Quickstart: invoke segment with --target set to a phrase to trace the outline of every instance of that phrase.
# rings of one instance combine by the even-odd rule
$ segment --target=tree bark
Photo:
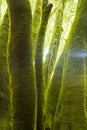
[[[59,59],[57,62],[57,64],[54,71],[52,78],[48,85],[48,87],[45,94],[45,118],[46,116],[45,123],[45,127],[48,127],[49,125],[50,129],[52,129],[54,121],[54,120],[56,109],[59,99],[60,92],[61,88],[62,80],[63,66],[64,62],[65,48],[64,49],[64,50]]]
[[[52,6],[52,4],[50,4],[46,6],[42,13],[41,23],[39,32],[37,41],[35,60],[35,67],[36,79],[37,95],[37,130],[44,130],[44,111],[43,113],[44,105],[44,93],[43,78],[43,49],[45,34],[46,30],[49,17]]]
[[[8,35],[9,23],[8,12],[6,9],[6,12],[2,20],[0,27],[0,129],[5,130],[3,129],[7,129],[8,130],[10,126],[9,122],[10,118],[10,113],[9,106],[10,102],[9,93],[9,79],[7,65],[7,47]]]
[[[11,130],[35,130],[36,112],[36,92],[34,80],[34,72],[32,58],[32,47],[31,34],[32,34],[31,30],[32,22],[32,18],[30,4],[28,0],[7,0],[9,10],[10,20],[10,31],[9,35],[8,52],[8,58],[9,70],[10,82],[11,100]]]
[[[36,0],[36,2],[33,16],[32,23],[33,27],[32,25],[32,36],[33,50],[33,62],[35,65],[35,56],[36,44],[38,36],[38,34],[40,26],[41,19],[42,7],[42,1],[40,0]]]
[[[41,0],[36,0],[35,8],[34,8],[33,21],[32,19],[33,23],[33,37],[32,35],[33,39],[33,47],[37,46],[36,45],[36,43],[38,35],[40,25],[41,15],[42,11],[41,13],[42,9],[41,10],[42,5],[40,4],[42,4]],[[34,51],[35,51],[35,50],[34,49]]]
[[[56,13],[55,21],[54,30],[52,38],[49,49],[48,54],[47,54],[44,66],[44,79],[45,87],[46,89],[48,85],[51,77],[52,76],[52,72],[53,72],[57,57],[58,50],[61,36],[63,30],[62,27],[63,14],[65,3],[65,2],[60,0],[59,2],[59,6]]]

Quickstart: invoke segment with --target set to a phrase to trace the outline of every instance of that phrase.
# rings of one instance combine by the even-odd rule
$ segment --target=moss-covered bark
[[[42,9],[42,0],[36,0],[34,11],[33,17],[32,20],[32,36],[33,50],[33,62],[35,65],[34,61],[35,63],[35,56],[36,44],[38,36],[38,34],[40,26],[41,17]]]
[[[57,62],[57,64],[55,68],[54,73],[50,82],[46,91],[45,98],[45,115],[46,119],[45,120],[45,127],[49,127],[51,130],[53,128],[54,118],[56,110],[57,105],[59,98],[60,91],[62,82],[62,76],[63,70],[64,56],[65,52],[64,54],[65,51],[64,51]]]
[[[42,13],[41,23],[39,32],[37,42],[36,52],[35,59],[35,65],[36,79],[37,95],[37,130],[44,130],[44,115],[43,111],[44,107],[44,92],[43,88],[44,90],[43,83],[43,49],[45,34],[46,30],[49,17],[52,6],[52,4],[50,4],[46,6]]]
[[[67,48],[64,62],[63,77],[62,81],[62,85],[60,93],[59,102],[56,111],[54,125],[54,129],[52,130],[86,130],[87,128],[87,124],[86,105],[86,78],[86,63],[87,53],[86,55],[87,47],[87,0],[80,0],[78,3],[76,15],[69,37],[67,43]]]
[[[33,19],[32,18],[33,24],[33,37],[32,35],[33,39],[32,37],[33,41],[33,47],[37,46],[36,45],[36,43],[38,35],[40,23],[41,18],[41,14],[42,8],[41,9],[42,5],[42,1],[40,0],[36,0],[36,2],[34,10]],[[35,51],[35,50],[34,49],[34,51]]]
[[[8,58],[9,70],[10,82],[11,100],[11,130],[35,130],[35,122],[36,102],[36,93],[34,81],[34,75],[32,59],[32,44],[31,37],[32,31],[31,33],[32,18],[30,6],[30,4],[28,0],[7,0],[9,10],[10,20],[10,31],[9,35],[8,52]]]
[[[10,103],[9,100],[10,102],[9,97],[9,87],[8,89],[9,81],[8,75],[7,62],[7,49],[8,33],[9,24],[8,15],[8,11],[6,11],[6,12],[1,23],[0,28],[0,129],[3,130],[7,129],[8,130],[9,126],[9,120],[10,116],[9,111],[9,105]]]
[[[61,35],[63,30],[62,27],[63,13],[65,4],[64,0],[60,1],[62,0],[59,0],[59,3],[58,8],[56,12],[56,16],[55,21],[54,30],[52,38],[50,45],[49,51],[46,57],[46,59],[44,67],[44,77],[45,87],[47,87],[49,83],[51,77],[55,64],[57,58],[57,54],[60,41]]]

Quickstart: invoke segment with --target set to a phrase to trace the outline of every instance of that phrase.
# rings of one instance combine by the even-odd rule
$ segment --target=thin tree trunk
[[[45,118],[46,116],[45,123],[45,127],[50,127],[50,129],[52,129],[54,121],[54,117],[55,115],[56,109],[58,102],[61,88],[62,80],[63,67],[64,61],[65,50],[66,50],[64,46],[64,50],[57,62],[53,75],[51,81],[50,81],[47,89],[45,95]]]
[[[35,60],[35,65],[36,79],[37,95],[37,130],[44,130],[44,115],[43,111],[44,107],[44,94],[43,79],[43,49],[45,34],[46,30],[49,17],[52,6],[52,4],[48,4],[50,5],[46,6],[42,13],[42,16],[40,28],[37,41],[36,53]]]
[[[62,27],[63,13],[65,4],[64,0],[60,1],[62,0],[59,1],[59,6],[56,13],[55,23],[54,30],[52,38],[50,45],[49,51],[46,57],[44,68],[44,79],[45,87],[46,89],[48,85],[51,77],[52,75],[52,73],[54,69],[55,63],[57,58],[57,54],[59,46],[61,35],[63,30]]]
[[[8,18],[9,20],[8,15],[8,11],[6,11],[6,12],[1,23],[0,28],[0,129],[5,130],[3,129],[7,129],[8,130],[10,126],[9,123],[10,114],[8,113],[10,113],[9,108],[10,101],[9,94],[9,86],[8,88],[9,82],[8,72],[7,65],[7,48],[8,34],[9,22]]]
[[[30,5],[29,1],[25,0],[7,0],[9,10],[10,18],[10,31],[9,35],[8,54],[9,73],[10,78],[10,82],[11,100],[11,130],[35,130],[36,112],[36,93],[34,81],[34,72],[32,58],[32,45],[31,36],[32,32],[31,31],[32,21],[32,17],[31,12]]]
[[[41,17],[41,13],[42,9],[41,10],[42,4],[41,6],[42,2],[41,0],[36,0],[35,8],[34,8],[33,21],[32,19],[33,23],[32,21],[33,25],[33,36],[32,34],[33,40],[33,47],[37,46],[36,45],[36,43],[38,35],[40,24]],[[35,50],[34,49],[34,51],[35,51]]]

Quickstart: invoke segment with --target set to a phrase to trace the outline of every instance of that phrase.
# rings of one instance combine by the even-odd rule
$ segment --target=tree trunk
[[[51,77],[52,75],[52,73],[54,69],[55,63],[57,58],[57,54],[59,46],[61,35],[63,30],[62,27],[63,13],[65,4],[63,0],[62,2],[61,0],[59,2],[59,6],[57,10],[56,15],[55,21],[54,30],[52,38],[50,45],[50,47],[48,53],[46,57],[46,59],[44,67],[44,77],[45,87],[46,89],[48,85]]]
[[[32,48],[31,33],[32,35],[31,29],[32,23],[31,25],[32,19],[31,11],[30,7],[30,3],[26,0],[7,0],[9,10],[10,18],[10,31],[9,35],[8,54],[9,73],[10,78],[10,82],[11,100],[11,130],[35,130],[35,125],[36,117],[35,119],[36,109],[36,93],[34,81],[34,72],[32,58]]]
[[[37,42],[36,46],[37,45],[36,49],[35,64],[36,79],[37,95],[37,130],[44,130],[44,115],[43,111],[44,107],[44,92],[43,88],[44,90],[43,83],[43,49],[45,34],[46,30],[49,17],[52,6],[52,4],[48,4],[50,5],[46,6],[42,13],[42,16],[40,28],[38,36]]]
[[[33,62],[35,65],[35,56],[36,44],[38,36],[39,29],[40,27],[41,17],[42,7],[41,9],[42,5],[41,6],[42,2],[41,0],[36,0],[36,2],[33,16],[32,23],[33,27],[32,25],[32,36],[33,50]]]
[[[59,102],[57,106],[55,117],[54,125],[54,129],[52,130],[87,130],[86,105],[86,81],[87,78],[86,73],[86,63],[87,53],[86,55],[87,47],[87,7],[87,0],[80,0],[78,3],[76,15],[69,37],[67,43],[67,48],[65,56],[63,73],[62,86],[60,92]]]
[[[62,76],[63,70],[64,58],[65,52],[64,50],[57,62],[53,75],[51,80],[46,91],[45,98],[45,117],[46,115],[45,127],[49,127],[48,126],[52,129],[54,121],[54,118],[56,110],[57,104],[59,100],[59,96],[62,82]],[[64,49],[65,51],[65,48]]]
[[[32,19],[33,23],[33,37],[32,35],[33,39],[33,47],[36,47],[36,43],[38,35],[40,25],[41,15],[41,6],[42,8],[41,4],[42,4],[41,0],[36,0],[36,2],[33,16],[33,21]],[[35,51],[35,50],[34,49],[34,51]]]
[[[6,129],[8,130],[10,126],[9,123],[10,114],[8,113],[10,113],[9,108],[10,101],[9,94],[9,86],[8,88],[9,82],[8,74],[7,63],[7,48],[8,34],[9,22],[8,18],[9,20],[8,15],[8,11],[6,11],[6,12],[1,23],[0,28],[0,129],[4,130]]]

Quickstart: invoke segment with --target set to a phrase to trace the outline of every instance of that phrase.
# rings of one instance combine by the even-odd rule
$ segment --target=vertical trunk
[[[52,6],[52,4],[49,4],[49,5],[45,7],[44,11],[42,12],[42,16],[40,28],[37,41],[36,53],[35,60],[35,65],[36,79],[37,95],[37,130],[44,130],[44,112],[43,114],[44,104],[43,106],[44,102],[44,92],[43,88],[44,90],[43,85],[43,66],[42,68],[43,64],[43,49],[45,34],[48,21],[50,13]]]
[[[36,43],[37,39],[40,25],[41,15],[41,13],[42,9],[41,11],[42,4],[41,6],[42,2],[41,0],[36,0],[35,8],[34,11],[32,23],[33,24],[33,28],[32,31],[33,29],[32,33],[32,37],[33,41],[32,39],[33,45],[33,62],[35,62],[35,57]]]
[[[36,94],[34,80],[34,75],[32,59],[32,44],[31,37],[32,31],[31,33],[32,18],[30,6],[30,3],[26,0],[7,0],[9,10],[10,18],[10,32],[9,36],[8,53],[9,74],[10,78],[10,82],[11,100],[11,130],[35,130],[35,118],[36,100]]]
[[[37,38],[39,30],[40,23],[41,15],[41,9],[42,5],[40,4],[42,4],[41,0],[36,0],[36,2],[33,16],[33,21],[32,19],[33,23],[33,37],[32,35],[33,39],[33,47],[37,46],[36,45]],[[35,51],[35,50],[34,49],[34,51]]]
[[[86,63],[87,53],[86,55],[87,47],[87,0],[79,0],[78,6],[74,23],[73,24],[67,43],[67,47],[64,64],[63,76],[62,85],[60,93],[59,102],[56,110],[54,126],[54,130],[78,130],[87,130],[86,105],[86,81]]]
[[[10,118],[9,111],[9,103],[10,105],[9,100],[9,91],[8,87],[9,83],[8,75],[7,62],[7,49],[8,33],[9,23],[8,16],[8,12],[7,10],[3,18],[2,22],[0,26],[0,129],[5,130],[3,129],[7,129],[8,130],[9,126],[9,116]]]
[[[54,118],[55,114],[57,105],[59,98],[60,91],[62,82],[62,78],[63,68],[64,58],[65,50],[61,55],[58,61],[57,60],[57,65],[56,66],[51,80],[46,91],[45,98],[46,96],[45,101],[45,117],[46,115],[45,127],[48,127],[49,126],[51,130],[53,126]]]
[[[65,4],[63,0],[62,1],[60,0],[59,2],[59,6],[56,13],[55,23],[54,30],[52,38],[50,45],[49,51],[46,58],[44,70],[44,77],[45,87],[49,86],[48,85],[53,71],[57,56],[58,49],[61,36],[63,30],[62,27],[63,13]]]

